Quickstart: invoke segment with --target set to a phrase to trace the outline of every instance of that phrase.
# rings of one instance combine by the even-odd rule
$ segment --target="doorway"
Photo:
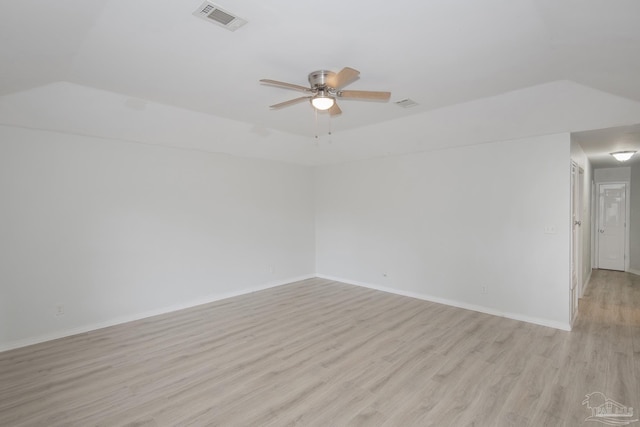
[[[597,257],[597,268],[602,269],[625,271],[626,264],[627,228],[627,183],[600,183],[598,186],[598,199],[596,239]]]

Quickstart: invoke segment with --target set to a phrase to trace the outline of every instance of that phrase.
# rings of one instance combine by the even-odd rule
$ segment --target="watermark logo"
[[[612,426],[624,426],[638,421],[638,418],[633,419],[633,408],[625,406],[613,400],[608,398],[601,392],[595,392],[587,394],[582,404],[591,410],[591,416],[587,417],[584,421],[593,421]]]

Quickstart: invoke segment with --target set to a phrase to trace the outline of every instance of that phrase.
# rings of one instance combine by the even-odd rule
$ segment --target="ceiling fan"
[[[338,98],[375,101],[389,101],[391,92],[351,90],[343,90],[341,89],[359,78],[360,72],[347,66],[337,73],[325,70],[321,70],[312,72],[308,75],[309,87],[267,79],[260,79],[261,83],[308,93],[310,95],[297,98],[270,106],[271,109],[277,109],[290,106],[310,99],[312,106],[318,110],[327,111],[332,116],[343,113],[336,101]]]

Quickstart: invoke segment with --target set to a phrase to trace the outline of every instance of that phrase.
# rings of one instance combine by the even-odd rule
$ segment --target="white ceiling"
[[[37,127],[45,114],[42,110],[52,87],[86,88],[83,96],[100,92],[121,96],[129,110],[142,110],[148,105],[159,105],[247,124],[248,133],[288,139],[293,135],[308,138],[331,129],[337,140],[340,133],[423,114],[480,99],[489,99],[554,82],[568,82],[588,90],[626,99],[634,109],[640,102],[640,3],[636,0],[442,0],[350,1],[326,0],[318,4],[295,0],[220,0],[215,3],[249,21],[234,33],[191,15],[203,1],[101,0],[8,0],[0,3],[0,100],[13,109],[17,98],[35,100],[27,124],[0,116],[0,123]],[[342,115],[330,120],[324,113],[315,118],[313,108],[304,103],[273,112],[267,106],[300,96],[296,92],[258,84],[258,79],[269,78],[306,86],[307,73],[319,69],[338,70],[346,65],[361,70],[361,78],[347,88],[392,91],[391,103],[382,103],[341,100]],[[392,103],[408,96],[420,105],[405,110]],[[67,128],[58,123],[56,130],[78,132],[70,115]],[[106,137],[97,125],[81,132]],[[634,123],[627,117],[614,125],[631,125],[640,122],[640,115]],[[558,131],[584,131],[592,127],[568,127]],[[606,149],[603,133],[598,135],[601,152]],[[135,135],[132,140],[145,140],[145,135]],[[176,122],[185,114],[174,114]],[[70,99],[75,88],[64,95]]]
[[[602,168],[624,166],[629,166],[635,164],[640,164],[640,154],[636,154],[629,160],[623,163],[616,160],[610,153],[620,151],[636,151],[640,153],[640,125],[633,125],[631,126],[624,126],[594,130],[590,131],[576,132],[572,134],[573,140],[579,143],[589,158],[594,168]],[[603,142],[606,142],[606,150],[603,150]]]

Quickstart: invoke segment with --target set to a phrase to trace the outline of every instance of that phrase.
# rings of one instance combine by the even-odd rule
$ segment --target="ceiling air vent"
[[[231,31],[234,31],[247,23],[247,21],[212,3],[206,1],[192,14],[194,15],[223,27]]]
[[[395,104],[403,108],[408,108],[413,107],[418,105],[418,103],[408,98],[406,98],[395,102]]]

